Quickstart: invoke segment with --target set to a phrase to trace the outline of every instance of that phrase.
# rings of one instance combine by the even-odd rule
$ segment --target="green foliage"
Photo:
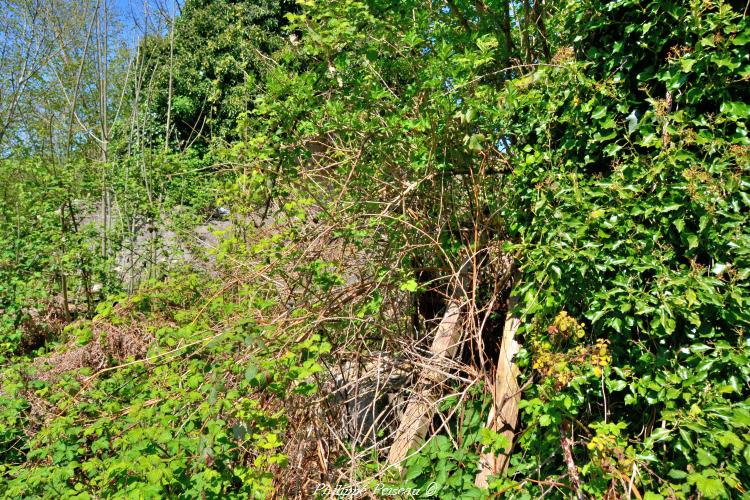
[[[154,85],[157,93],[146,105],[155,118],[150,125],[153,141],[160,145],[164,138],[166,125],[170,127],[169,135],[179,148],[195,143],[204,145],[212,139],[237,139],[235,127],[241,115],[252,109],[254,100],[263,90],[264,76],[275,64],[270,56],[283,45],[282,30],[286,13],[294,10],[294,2],[286,0],[242,1],[222,0],[218,1],[188,0],[182,8],[180,16],[175,20],[173,34],[147,38],[142,43],[140,49],[156,72]],[[171,106],[171,123],[164,122]]]
[[[61,168],[33,160],[3,160],[0,165],[0,272],[0,361],[15,353],[27,354],[44,344],[45,337],[60,330],[65,321],[61,297],[63,284],[72,297],[76,288],[89,288],[94,280],[101,282],[107,278],[102,261],[90,245],[90,235],[76,225],[80,214],[74,202],[82,198],[91,186],[91,170],[84,164],[71,165]],[[86,310],[86,296],[80,294],[80,310]],[[69,308],[74,310],[76,301],[70,301]]]
[[[299,152],[282,146],[322,137],[335,138],[336,177],[346,179],[347,211],[375,218],[386,240],[429,245],[428,235],[438,234],[445,252],[418,256],[440,267],[457,257],[466,241],[439,220],[447,204],[433,193],[450,193],[450,221],[457,225],[468,218],[487,229],[491,222],[477,217],[478,206],[501,219],[491,237],[510,238],[521,263],[520,299],[528,342],[536,325],[547,325],[560,310],[589,323],[580,352],[556,345],[527,346],[525,378],[540,375],[549,382],[533,384],[524,394],[523,433],[509,473],[530,496],[541,494],[542,489],[524,477],[565,477],[558,426],[568,418],[581,424],[575,431],[594,447],[575,446],[574,459],[586,478],[586,493],[597,497],[620,489],[636,470],[636,488],[669,494],[714,496],[742,490],[748,464],[742,454],[748,433],[742,418],[747,402],[746,372],[748,307],[747,175],[748,25],[740,10],[730,3],[597,1],[564,3],[549,22],[556,29],[551,64],[514,72],[499,67],[501,44],[481,32],[482,19],[468,35],[458,5],[433,12],[412,8],[407,2],[386,10],[376,2],[311,3],[291,22],[307,36],[299,56],[313,60],[304,66],[289,65],[285,82],[316,80],[321,87],[304,115],[297,114],[299,97],[290,92],[276,107],[267,101],[250,127],[264,138],[283,138],[273,145],[290,180],[299,170],[289,158]],[[700,447],[682,417],[692,409],[717,408],[725,417],[702,420],[717,433],[701,435]],[[377,199],[385,206],[391,199],[410,208],[395,215],[372,214]],[[686,363],[685,354],[701,350],[726,353],[708,361],[702,352]],[[601,455],[596,440],[614,443],[615,455]],[[569,367],[578,358],[585,361],[586,370]],[[494,168],[510,175],[484,176]],[[414,288],[408,280],[400,282],[406,291]],[[656,443],[676,439],[673,447]]]
[[[287,404],[316,395],[322,359],[357,336],[363,346],[378,348],[403,330],[383,311],[388,299],[426,292],[420,270],[452,275],[471,257],[500,249],[516,257],[520,277],[514,284],[522,325],[520,425],[506,475],[490,479],[490,492],[474,487],[480,451],[505,449],[502,436],[484,427],[490,401],[477,390],[443,405],[446,425],[411,458],[393,486],[423,489],[434,482],[445,499],[511,494],[521,498],[575,494],[570,468],[581,474],[582,494],[592,497],[723,498],[743,496],[750,485],[750,338],[750,223],[750,140],[747,129],[750,106],[750,25],[740,2],[685,0],[602,0],[538,2],[389,2],[350,0],[330,2],[188,2],[174,29],[174,60],[169,64],[169,37],[144,39],[139,49],[159,59],[149,134],[154,145],[167,135],[186,147],[199,134],[231,142],[206,154],[206,141],[180,154],[142,150],[102,165],[76,164],[60,173],[40,161],[2,163],[0,284],[2,380],[0,418],[1,494],[7,497],[160,496],[262,498],[274,493],[287,461],[282,446],[291,439]],[[155,219],[164,206],[190,206],[180,222],[187,228],[217,203],[231,207],[233,223],[216,250],[216,276],[174,273],[131,296],[86,304],[82,320],[57,333],[47,360],[101,351],[99,362],[45,375],[44,360],[25,361],[21,331],[27,309],[59,295],[64,287],[80,290],[95,276],[116,293],[106,254],[100,258],[89,233],[65,225],[65,207],[69,200],[94,196],[104,181],[117,196],[126,222]],[[321,220],[362,273],[356,284],[344,258],[308,253],[297,244],[309,237]],[[490,310],[498,292],[484,274],[472,299]],[[375,456],[356,471],[359,477],[381,470],[383,457]],[[256,227],[251,217],[271,212],[273,232]],[[304,291],[287,303],[281,300],[277,284]],[[232,175],[206,174],[213,163],[232,166]],[[561,450],[570,431],[571,466]],[[113,151],[131,151],[117,133]],[[168,104],[175,133],[164,133]],[[283,42],[282,25],[295,39]],[[168,69],[174,73],[169,104]]]
[[[3,442],[15,441],[3,466],[5,480],[0,490],[5,497],[93,496],[121,494],[151,497],[179,495],[188,497],[215,496],[234,498],[266,498],[273,489],[271,471],[287,462],[280,449],[287,420],[282,409],[269,406],[263,392],[285,399],[295,394],[309,394],[316,389],[307,380],[320,369],[316,359],[331,348],[317,336],[296,344],[281,357],[273,356],[284,349],[284,340],[273,331],[240,314],[246,310],[263,311],[269,305],[257,302],[249,289],[234,298],[221,294],[220,287],[197,275],[178,276],[115,305],[103,303],[93,324],[97,336],[119,335],[123,343],[139,341],[135,333],[142,327],[153,340],[148,347],[148,360],[137,361],[127,357],[116,370],[90,377],[86,369],[55,380],[28,383],[40,376],[21,364],[3,368],[2,378],[7,381],[2,401]],[[33,436],[11,432],[27,426],[39,426],[38,415],[29,411],[30,399],[48,397],[47,419]]]
[[[650,2],[637,8],[629,2],[594,2],[577,5],[569,33],[579,60],[559,67],[537,70],[532,81],[511,83],[500,115],[514,143],[523,143],[513,175],[515,203],[504,213],[524,255],[522,297],[527,318],[549,318],[561,307],[591,321],[593,335],[609,339],[613,366],[605,369],[601,388],[564,390],[559,396],[575,402],[568,410],[591,427],[593,451],[576,450],[576,461],[588,477],[587,492],[599,497],[636,469],[644,488],[663,494],[725,496],[747,484],[748,461],[742,454],[747,440],[747,388],[738,381],[747,379],[748,290],[744,278],[748,272],[747,193],[748,156],[747,119],[733,103],[748,101],[746,78],[750,67],[744,41],[748,28],[745,19],[728,4]],[[546,432],[528,432],[520,448],[543,458],[559,446]],[[603,429],[601,419],[619,423],[613,435],[622,456],[615,460],[597,453]],[[546,414],[530,402],[541,389],[536,385],[528,391],[523,420],[531,427]],[[552,475],[564,465],[539,462],[543,474]],[[636,109],[638,124],[631,127],[624,118]],[[613,31],[610,15],[622,20]],[[528,471],[529,459],[514,465]]]
[[[215,202],[215,185],[220,185],[221,175],[207,175],[205,161],[189,151],[182,154],[148,152],[108,164],[95,164],[81,159],[62,166],[36,159],[4,160],[0,163],[0,249],[0,311],[0,360],[12,354],[29,354],[57,337],[64,325],[72,319],[91,316],[98,301],[107,294],[117,292],[123,287],[114,265],[116,255],[132,235],[130,228],[140,226],[143,221],[163,221],[163,206],[184,208],[179,212],[169,214],[175,227],[192,227],[203,221]],[[101,177],[108,179],[108,191],[117,203],[119,217],[109,227],[106,235],[101,234]],[[105,236],[110,247],[105,255],[100,249]]]
[[[490,452],[497,452],[504,449],[506,443],[503,436],[483,427],[485,418],[483,411],[488,402],[480,387],[474,387],[469,393],[466,400],[460,400],[454,396],[444,401],[440,408],[450,422],[449,435],[440,434],[427,442],[420,450],[405,462],[403,478],[397,487],[419,490],[423,497],[450,499],[457,498],[484,498],[488,495],[473,484],[479,468],[479,453],[483,450]]]

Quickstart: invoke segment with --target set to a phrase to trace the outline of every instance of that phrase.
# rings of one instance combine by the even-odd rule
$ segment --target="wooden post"
[[[418,445],[420,441],[424,439],[435,411],[435,407],[439,396],[439,387],[446,380],[446,375],[439,368],[454,356],[458,345],[461,340],[462,329],[461,315],[462,303],[460,299],[453,298],[448,305],[446,312],[437,329],[435,338],[430,350],[432,355],[428,366],[424,368],[414,391],[410,397],[402,420],[393,443],[389,451],[388,462],[394,465],[400,464],[406,457],[409,451]]]
[[[519,403],[521,395],[517,379],[519,371],[513,360],[514,356],[519,352],[520,346],[514,337],[520,324],[520,319],[514,315],[513,310],[517,304],[517,299],[512,297],[508,299],[506,319],[504,325],[493,390],[493,398],[494,404],[489,417],[488,427],[502,434],[508,440],[508,445],[503,453],[496,455],[488,451],[483,452],[480,456],[480,471],[475,480],[475,484],[479,487],[484,488],[488,487],[488,476],[501,474],[505,472],[508,466],[518,421]]]
[[[400,467],[401,462],[406,458],[409,451],[414,448],[424,439],[435,412],[437,402],[440,396],[440,388],[447,378],[444,368],[455,355],[462,338],[462,310],[467,297],[468,277],[473,266],[473,261],[467,261],[457,272],[446,311],[436,330],[436,334],[430,349],[431,355],[430,359],[420,375],[414,391],[409,398],[405,412],[389,452],[388,463]]]

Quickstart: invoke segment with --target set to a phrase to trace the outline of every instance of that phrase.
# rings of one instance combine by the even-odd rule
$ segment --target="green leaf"
[[[719,275],[723,273],[727,267],[727,264],[717,263],[712,267],[711,272],[716,275]]]
[[[410,279],[405,282],[401,284],[400,289],[401,291],[416,292],[418,289],[418,284],[415,279]]]
[[[663,428],[659,427],[654,429],[649,437],[647,441],[651,444],[661,441],[667,440],[671,432],[671,429]]]
[[[623,380],[610,380],[608,381],[607,382],[607,386],[610,391],[615,392],[623,390],[627,386],[627,382]]]
[[[259,371],[258,367],[254,364],[250,364],[247,368],[245,372],[245,379],[249,381],[254,380],[257,375]]]
[[[607,106],[600,106],[592,113],[591,117],[595,120],[599,120],[605,117],[606,115],[607,110]]]
[[[686,478],[688,474],[685,472],[681,470],[676,469],[672,469],[668,472],[668,476],[674,479],[678,480]]]
[[[750,105],[740,102],[726,102],[726,101],[721,104],[720,109],[721,113],[725,114],[732,118],[745,119],[750,115]]]
[[[697,61],[695,59],[689,58],[683,58],[680,60],[681,70],[686,73],[687,73],[691,72],[693,67]]]
[[[414,479],[418,477],[423,473],[424,467],[422,463],[418,461],[413,462],[407,469],[404,478],[405,481],[409,481]]]
[[[726,491],[721,480],[717,478],[709,478],[701,475],[695,482],[695,484],[699,491],[707,498],[718,498],[726,495]]]
[[[699,240],[698,236],[694,234],[691,234],[687,236],[688,245],[688,249],[692,249],[696,248],[699,244]]]
[[[735,36],[732,40],[732,44],[735,45],[744,45],[749,43],[750,41],[750,30],[746,29]]]
[[[647,491],[643,496],[643,500],[664,500],[663,496],[657,493],[649,491]]]
[[[702,448],[698,448],[697,453],[698,462],[702,465],[707,466],[716,465],[718,462],[717,458],[714,455]]]
[[[482,134],[472,134],[468,140],[468,145],[469,149],[476,151],[481,151],[483,146],[482,147],[482,143],[485,139],[485,136]]]

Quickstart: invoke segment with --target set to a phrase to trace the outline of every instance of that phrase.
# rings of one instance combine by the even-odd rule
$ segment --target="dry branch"
[[[583,500],[584,496],[581,490],[581,483],[577,467],[574,461],[572,451],[573,439],[567,435],[571,432],[570,423],[564,419],[560,427],[561,436],[561,446],[566,465],[568,470],[568,474],[576,496],[577,500]]]
[[[446,379],[445,373],[435,368],[454,357],[458,345],[461,339],[461,311],[462,301],[458,299],[452,299],[441,322],[437,328],[436,335],[430,350],[432,354],[431,361],[424,369],[421,375],[415,391],[410,398],[393,444],[390,449],[388,460],[390,464],[398,464],[404,460],[409,450],[415,447],[424,437],[430,424],[439,395],[436,390]]]

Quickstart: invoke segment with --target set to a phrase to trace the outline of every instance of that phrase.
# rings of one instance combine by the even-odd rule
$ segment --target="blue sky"
[[[171,9],[173,1],[177,4],[183,4],[184,0],[180,1],[176,0],[110,0],[111,2],[110,6],[117,12],[118,16],[123,24],[124,32],[124,36],[129,46],[134,46],[137,41],[143,33],[142,31],[146,11],[150,12],[150,16],[154,16],[158,5],[166,6],[166,8]],[[178,8],[174,7],[174,12],[179,12]]]
[[[128,42],[130,45],[135,37],[137,40],[137,32],[136,23],[142,23],[144,12],[143,0],[114,0],[112,6],[118,14],[118,17],[123,23],[124,28],[127,35]]]

